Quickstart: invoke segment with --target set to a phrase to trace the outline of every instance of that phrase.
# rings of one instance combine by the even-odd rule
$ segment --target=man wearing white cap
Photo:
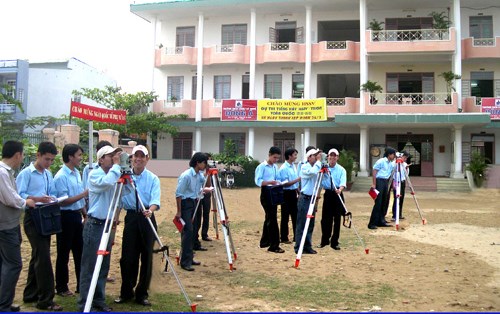
[[[158,177],[146,168],[149,158],[149,153],[146,147],[142,145],[136,145],[132,151],[132,178],[136,187],[136,191],[127,195],[122,198],[123,207],[126,211],[125,224],[123,233],[122,248],[122,255],[120,261],[122,284],[119,298],[115,299],[115,303],[123,303],[135,298],[135,302],[144,306],[150,306],[151,304],[148,299],[148,290],[151,280],[153,264],[152,256],[155,237],[154,233],[146,217],[149,217],[156,229],[156,221],[153,213],[160,209],[160,198],[161,196],[160,181]],[[141,200],[145,208],[144,212],[138,199]],[[141,263],[139,275],[139,259]]]
[[[339,239],[341,220],[342,215],[346,212],[339,197],[341,197],[343,202],[344,198],[342,191],[346,188],[346,170],[341,165],[337,163],[339,157],[339,153],[337,149],[333,148],[328,151],[328,166],[329,172],[324,175],[322,182],[322,186],[325,190],[322,211],[321,228],[322,232],[321,243],[317,246],[320,248],[329,245],[335,250],[340,250]],[[332,233],[332,222],[333,224],[333,236]]]
[[[113,198],[115,184],[121,175],[120,160],[121,148],[114,148],[110,146],[103,146],[97,153],[97,158],[99,167],[94,169],[90,172],[88,181],[89,197],[89,207],[87,211],[87,219],[84,226],[83,233],[83,248],[79,290],[80,292],[80,297],[78,301],[78,309],[83,312],[88,295],[93,274],[97,259],[97,254],[99,246],[108,214],[108,210]],[[105,303],[105,286],[110,264],[110,254],[104,254],[102,263],[93,299],[93,309],[104,312],[109,312],[113,310]],[[107,252],[111,253],[111,242],[108,241]]]
[[[314,187],[318,174],[321,169],[321,156],[318,149],[309,149],[306,154],[306,158],[307,162],[302,166],[299,175],[301,179],[301,191],[298,203],[297,224],[295,235],[296,241],[294,249],[297,254],[304,231],[307,233],[303,251],[304,254],[314,254],[318,253],[312,248],[312,235],[314,227],[314,218],[311,218],[308,230],[304,230],[312,194],[319,191],[314,191]]]

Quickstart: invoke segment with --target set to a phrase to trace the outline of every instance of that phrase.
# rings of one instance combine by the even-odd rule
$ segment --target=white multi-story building
[[[469,160],[471,152],[480,151],[495,164],[500,164],[500,117],[482,111],[493,97],[500,97],[500,4],[494,0],[255,0],[194,0],[190,1],[166,1],[131,5],[131,12],[151,22],[155,59],[153,85],[161,100],[154,104],[153,111],[189,115],[187,120],[172,122],[181,128],[178,137],[162,136],[156,144],[158,158],[170,161],[190,158],[192,151],[220,152],[227,137],[235,140],[241,153],[263,161],[270,146],[295,147],[301,152],[310,144],[326,150],[333,147],[357,152],[361,175],[368,175],[373,163],[386,146],[409,150],[414,157],[411,175],[463,177],[464,166]],[[296,98],[311,99],[326,98],[326,121],[228,121],[221,119],[221,99],[291,99]],[[377,82],[383,89],[382,93],[357,92],[366,81]],[[462,78],[451,81],[450,87],[442,76],[445,71]]]

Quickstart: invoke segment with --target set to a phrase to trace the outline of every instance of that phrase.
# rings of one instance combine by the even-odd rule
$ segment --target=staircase
[[[456,179],[437,177],[410,177],[410,179],[416,192],[471,192],[467,179]],[[353,185],[351,191],[354,192],[364,192],[368,193],[372,183],[372,177],[356,177]],[[407,191],[409,191],[409,187],[407,183]]]

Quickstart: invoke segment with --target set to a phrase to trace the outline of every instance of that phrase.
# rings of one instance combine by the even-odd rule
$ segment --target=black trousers
[[[136,212],[128,209],[125,218],[125,224],[123,233],[122,248],[122,255],[120,261],[122,283],[121,286],[120,297],[124,299],[130,299],[134,297],[138,302],[148,298],[148,291],[151,280],[153,264],[152,255],[155,238],[154,233],[149,223],[142,213]],[[157,228],[154,213],[150,218],[156,230]]]
[[[284,190],[284,202],[281,206],[281,212],[280,233],[280,237],[282,242],[289,241],[289,221],[291,217],[293,232],[294,232],[293,241],[295,241],[295,235],[297,216],[297,208],[298,204],[297,191],[295,190]]]
[[[280,243],[279,234],[279,229],[277,219],[277,205],[272,205],[270,199],[270,195],[266,188],[262,186],[261,190],[260,201],[265,213],[265,219],[263,225],[262,236],[260,242],[260,247],[265,247],[269,246],[269,250],[277,249]]]
[[[406,181],[402,181],[401,184],[400,190],[399,205],[399,218],[403,217],[402,212],[403,214],[403,206],[405,194]],[[394,199],[392,209],[392,218],[396,219],[396,192],[395,190],[393,191],[394,195]]]
[[[200,202],[199,207],[197,210],[195,218],[193,222],[193,228],[195,233],[193,239],[193,247],[196,249],[201,247],[201,243],[199,239],[199,233],[200,227],[202,230],[202,239],[206,238],[208,237],[209,221],[211,202],[212,197],[211,193],[206,193],[203,198]]]
[[[55,287],[58,294],[69,290],[68,284],[69,280],[69,257],[71,251],[73,255],[76,279],[76,290],[78,291],[80,281],[81,259],[83,247],[83,239],[82,234],[83,230],[82,217],[80,211],[76,210],[62,210],[61,214],[62,232],[56,234],[57,246],[56,273],[55,271],[56,285]]]
[[[50,246],[51,236],[43,236],[39,234],[36,229],[31,214],[31,210],[26,210],[24,218],[24,229],[30,243],[32,249],[31,254],[31,259],[29,264],[27,282],[23,294],[23,301],[26,303],[37,302],[37,307],[42,308],[46,308],[53,304],[53,299],[55,295],[54,286],[54,275],[51,262]]]
[[[379,226],[385,224],[385,216],[389,202],[388,179],[376,178],[376,188],[379,192],[374,204],[370,218],[369,225],[372,226]]]
[[[331,190],[325,190],[322,210],[321,229],[322,230],[321,245],[330,245],[333,247],[339,244],[339,239],[341,223],[341,218],[345,212],[344,208],[336,192]],[[342,201],[344,201],[343,193],[341,193]],[[333,235],[332,232],[332,226],[333,228]]]

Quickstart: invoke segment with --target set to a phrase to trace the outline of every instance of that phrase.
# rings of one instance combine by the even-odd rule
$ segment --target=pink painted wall
[[[462,40],[462,59],[483,58],[500,58],[500,37],[496,37],[496,42],[495,46],[479,46],[473,47],[473,38],[466,38]]]
[[[359,61],[359,51],[360,47],[358,42],[347,41],[347,45],[346,49],[333,49],[327,50],[326,47],[327,42],[323,41],[324,42],[316,43],[312,44],[312,62],[331,61]]]
[[[463,112],[481,112],[481,106],[477,106],[475,102],[475,97],[467,97],[462,99],[462,106]]]
[[[155,52],[155,66],[168,65],[178,65],[176,64],[185,65],[196,65],[197,57],[196,59],[197,52],[197,48],[191,47],[183,47],[183,54],[171,54],[167,55],[165,52],[165,48],[157,49]]]
[[[233,52],[217,52],[217,47],[215,46],[207,48],[204,48],[204,65],[217,64],[249,64],[249,53],[250,47],[243,45],[233,45]]]
[[[369,30],[365,31],[366,45],[366,50],[368,53],[391,52],[433,52],[433,53],[446,51],[451,52],[455,51],[456,41],[456,32],[454,28],[450,28],[450,40],[419,41],[371,41],[371,31]]]

